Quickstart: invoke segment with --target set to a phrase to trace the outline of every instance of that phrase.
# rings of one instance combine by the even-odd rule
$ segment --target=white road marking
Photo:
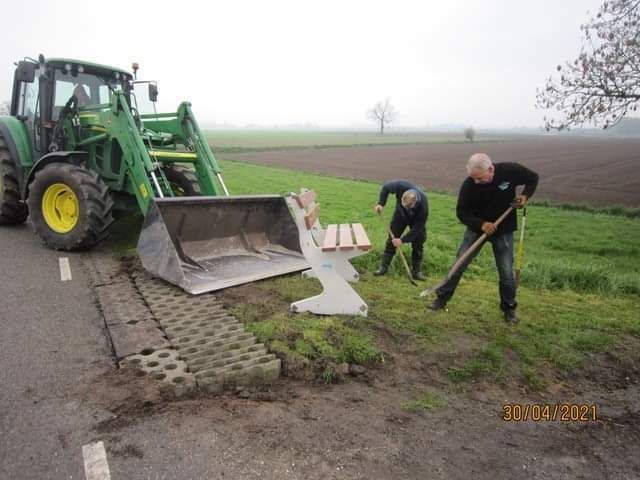
[[[71,271],[69,260],[67,257],[62,257],[60,258],[59,259],[59,265],[60,271],[61,281],[68,281],[72,280],[72,276]]]
[[[106,457],[106,453],[103,442],[101,441],[94,443],[85,445],[82,447],[83,459],[84,457],[85,474],[86,480],[110,480],[110,472]]]

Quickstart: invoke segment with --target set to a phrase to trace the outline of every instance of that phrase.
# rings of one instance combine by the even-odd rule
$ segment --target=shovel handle
[[[408,278],[411,283],[415,286],[417,286],[417,284],[413,279],[409,266],[403,252],[401,248],[396,247],[396,251],[398,252],[407,273]],[[396,238],[393,233],[390,227],[387,227],[387,231],[390,236],[392,240]],[[381,213],[379,213],[380,218],[384,223]]]
[[[458,258],[445,277],[440,283],[435,286],[425,290],[420,293],[420,297],[424,297],[434,292],[443,286],[448,282],[464,263],[488,237],[488,234],[484,233]],[[495,228],[513,211],[514,207],[510,206],[494,223]]]
[[[414,285],[417,286],[417,283],[413,280],[411,272],[407,261],[401,248],[402,247],[396,247],[396,251],[398,252],[407,273],[409,281]],[[388,228],[388,232],[392,240],[396,238],[390,228]]]
[[[516,259],[515,276],[516,286],[519,286],[522,267],[524,259],[524,238],[526,222],[526,207],[524,207],[523,210],[520,234]]]

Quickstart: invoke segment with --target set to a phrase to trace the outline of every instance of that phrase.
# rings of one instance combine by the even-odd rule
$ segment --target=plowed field
[[[597,206],[623,205],[629,207],[640,207],[640,139],[607,139],[582,137],[539,136],[517,138],[511,141],[470,144],[429,144],[396,146],[352,147],[270,151],[235,154],[225,154],[224,158],[272,166],[278,166],[342,177],[380,181],[398,178],[408,179],[429,190],[456,192],[465,176],[465,162],[471,154],[479,151],[488,153],[495,162],[510,161],[519,162],[539,173],[541,178],[536,198],[563,203],[582,203]]]

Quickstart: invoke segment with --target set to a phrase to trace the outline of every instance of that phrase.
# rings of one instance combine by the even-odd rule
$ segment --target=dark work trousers
[[[424,244],[426,240],[426,224],[425,229],[421,235],[411,242],[412,248],[412,268],[414,272],[420,270],[422,264]],[[391,221],[390,228],[396,238],[400,238],[406,228],[411,226],[403,212],[396,208]],[[388,235],[384,253],[384,256],[390,259],[394,256],[396,249],[393,245],[389,236]]]
[[[487,241],[491,242],[499,277],[500,307],[502,311],[517,308],[516,295],[516,287],[513,269],[514,254],[513,253],[513,232],[508,232],[497,236],[489,236]],[[473,253],[447,283],[437,290],[437,295],[446,302],[452,297],[457,286],[465,270],[482,248],[482,246]],[[456,259],[460,257],[481,235],[467,228],[464,234],[462,243],[458,250]]]

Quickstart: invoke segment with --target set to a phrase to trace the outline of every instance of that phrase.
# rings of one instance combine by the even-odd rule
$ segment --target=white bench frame
[[[368,306],[348,282],[357,282],[360,276],[348,260],[366,253],[371,248],[371,244],[361,224],[345,224],[337,226],[336,241],[331,243],[333,248],[324,244],[327,230],[322,228],[318,218],[320,205],[315,203],[315,195],[313,191],[304,190],[299,194],[291,193],[285,197],[298,229],[301,249],[311,268],[301,274],[306,278],[317,278],[323,286],[323,293],[292,303],[289,309],[293,312],[310,312],[323,315],[341,314],[367,316]],[[354,225],[360,238],[356,237],[356,244],[353,244],[353,231]],[[338,242],[342,234],[347,242]]]

